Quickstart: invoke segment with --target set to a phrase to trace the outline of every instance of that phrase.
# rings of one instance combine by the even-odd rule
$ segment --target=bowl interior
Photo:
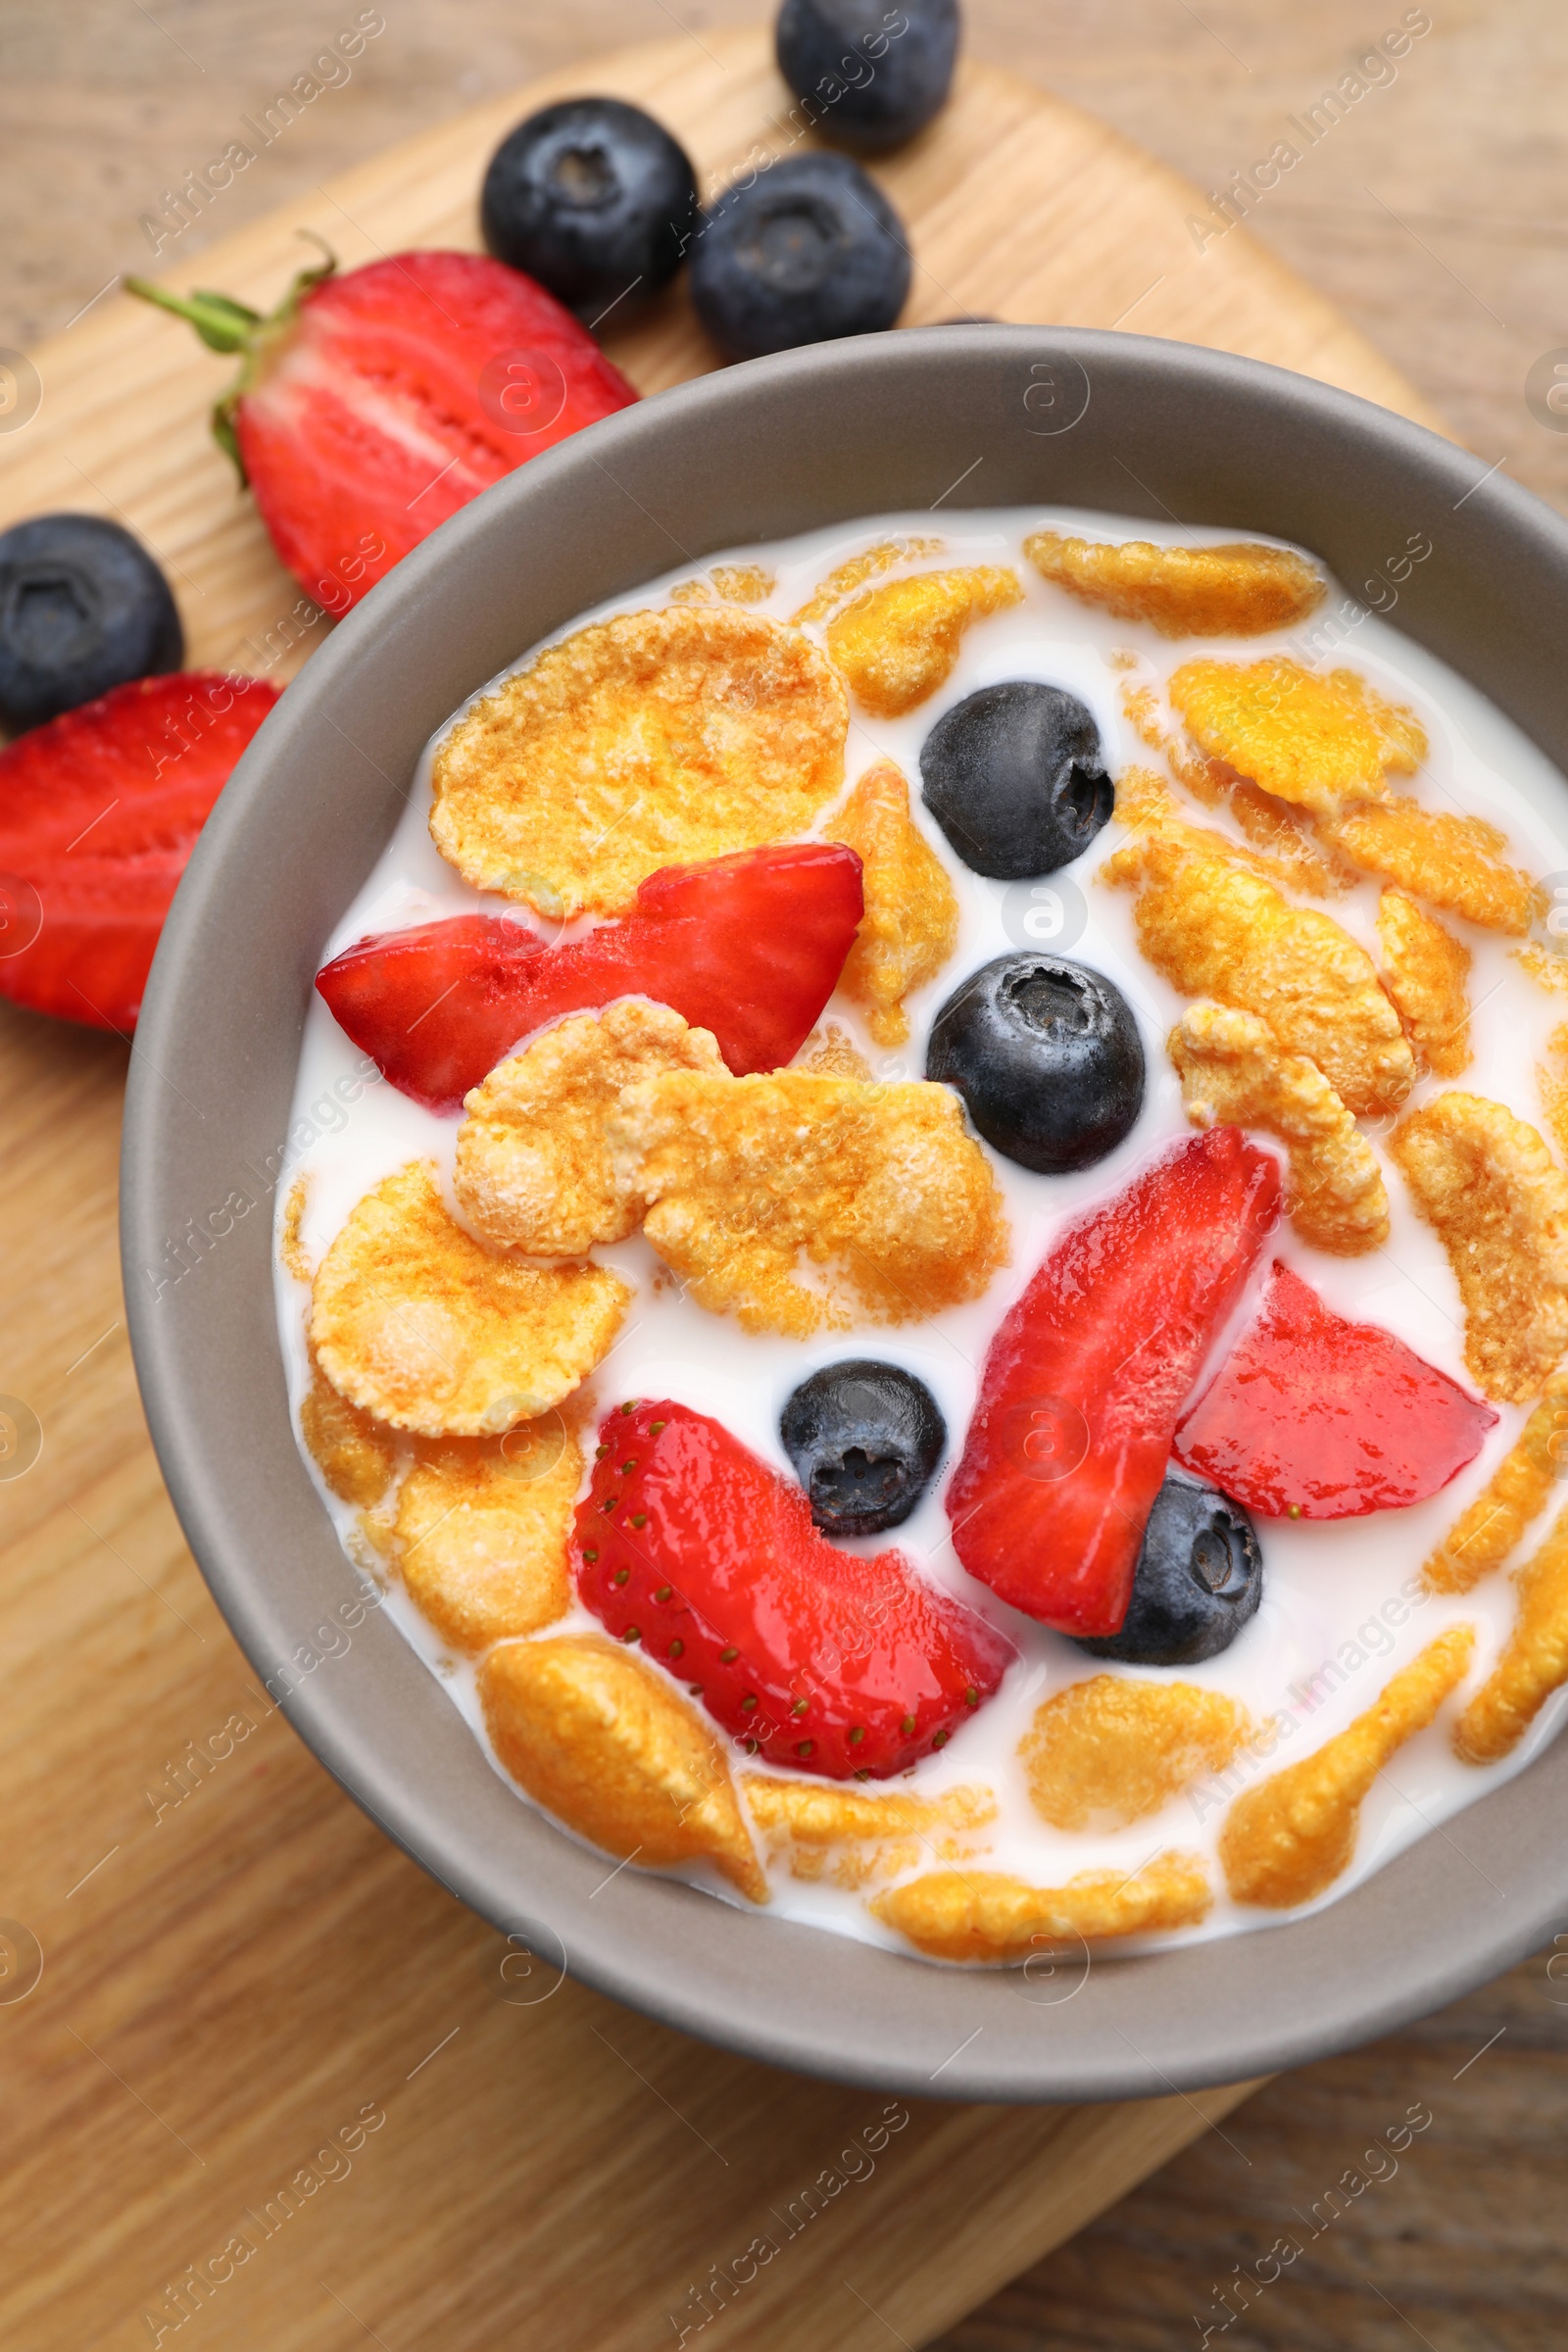
[[[604,421],[499,483],[402,563],[318,652],[252,745],[203,835],[163,938],[136,1041],[126,1108],[122,1230],[131,1337],[156,1447],[191,1545],[237,1638],[320,1760],[416,1859],[496,1925],[527,1937],[544,1961],[680,2027],[769,2061],[920,2095],[1035,2100],[1152,2095],[1275,2070],[1357,2041],[1457,1994],[1528,1951],[1568,1904],[1568,1854],[1554,1829],[1568,1802],[1568,1740],[1325,1911],[1276,1929],[1152,1956],[977,1976],[746,1914],[671,1883],[605,1868],[504,1788],[423,1664],[358,1589],[298,1454],[288,1413],[272,1305],[271,1226],[305,1010],[322,942],[386,842],[425,740],[463,699],[550,629],[682,560],[895,509],[1041,502],[1264,531],[1315,550],[1352,593],[1388,611],[1388,563],[1419,532],[1433,544],[1389,616],[1482,689],[1560,765],[1568,766],[1568,715],[1555,634],[1568,584],[1568,525],[1464,452],[1388,413],[1296,376],[1209,351],[1117,335],[1024,327],[950,327],[826,345],[703,378]],[[1353,641],[1353,612],[1325,616]]]

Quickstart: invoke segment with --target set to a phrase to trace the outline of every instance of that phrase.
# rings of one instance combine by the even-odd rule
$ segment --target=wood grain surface
[[[877,2145],[882,2101],[745,2066],[536,1973],[386,1845],[254,1695],[151,1472],[123,1341],[112,1225],[122,1046],[11,1014],[0,1027],[0,1138],[12,1215],[0,1275],[0,1384],[41,1422],[42,1455],[0,1494],[0,1912],[1,2081],[12,2131],[0,2159],[0,2319],[20,2347],[172,2341],[184,2274],[182,2341],[238,2347],[652,2345],[730,2299],[709,2340],[772,2348],[925,2342],[1072,2230],[1093,2226],[943,2339],[965,2350],[1177,2344],[1246,2303],[1224,2340],[1252,2345],[1555,2343],[1567,2295],[1549,2164],[1568,2107],[1563,2007],[1544,1962],[1395,2042],[1280,2082],[1119,2206],[1111,2201],[1238,2098],[1046,2115],[923,2107]],[[310,219],[354,262],[385,242],[472,242],[472,186],[527,71],[560,67],[560,87],[628,87],[598,53],[610,41],[673,30],[667,9],[602,0],[559,18],[474,0],[400,17],[223,201],[153,259],[140,218],[310,58],[355,10],[170,0],[156,13],[73,4],[0,13],[0,181],[14,232],[0,251],[0,340],[39,363],[46,405],[0,456],[0,520],[53,503],[128,513],[172,563],[195,656],[289,673],[326,623],[308,620],[279,652],[296,597],[199,427],[222,367],[103,287],[133,267],[269,294],[293,265],[284,226]],[[1441,398],[1477,447],[1554,492],[1564,445],[1531,418],[1500,356],[1502,322],[1440,262],[1413,262],[1367,194],[1315,243],[1298,183],[1254,223],[1329,282],[1382,357],[1233,231],[1183,294],[1186,193],[1090,122],[974,76],[947,157],[926,140],[886,174],[916,234],[915,318],[972,310],[1133,326],[1257,350],[1421,412],[1398,368]],[[1305,30],[1260,0],[1198,16],[1140,3],[1127,10],[978,6],[973,47],[1061,84],[1208,184],[1256,152],[1274,105],[1307,103],[1369,28],[1336,0]],[[1486,27],[1447,22],[1313,159],[1319,193],[1396,124],[1447,128],[1438,96],[1498,86],[1502,59],[1562,34],[1544,8],[1512,6]],[[770,85],[712,18],[681,8],[685,49],[626,68],[713,172],[748,152]],[[1434,2116],[1390,2177],[1348,2198],[1263,2294],[1234,2283],[1417,2100]],[[647,389],[709,363],[676,300],[611,346]],[[1544,76],[1516,87],[1521,212],[1552,189]],[[1524,220],[1512,247],[1494,222],[1485,292],[1511,317],[1550,236]],[[416,162],[323,190],[325,176],[492,92],[498,104],[423,142]],[[1394,183],[1436,168],[1410,129],[1377,183],[1432,249],[1439,234]],[[1430,285],[1448,289],[1441,333],[1408,331]],[[740,2287],[746,2246],[765,2229],[782,2251]],[[1547,349],[1565,329],[1545,315],[1513,340]],[[220,2284],[227,2239],[257,2246]],[[1493,211],[1512,201],[1494,157]]]

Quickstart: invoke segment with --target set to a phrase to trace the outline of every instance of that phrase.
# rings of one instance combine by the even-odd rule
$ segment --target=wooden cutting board
[[[713,2352],[873,2352],[927,2340],[1148,2174],[1252,2087],[1116,2107],[1012,2111],[895,2102],[784,2075],[703,2047],[527,1964],[385,1841],[261,1700],[183,1544],[146,1440],[125,1341],[114,1220],[123,1044],[0,1007],[5,1246],[0,1265],[0,2093],[8,2126],[0,2155],[0,2333],[32,2352],[174,2342],[253,2352],[334,2352],[373,2340],[390,2352],[489,2352],[502,2343],[628,2352],[709,2332]],[[909,228],[915,264],[909,324],[971,314],[1139,330],[1229,348],[1303,370],[1434,423],[1409,387],[1327,304],[1235,229],[1199,251],[1194,192],[1096,122],[998,72],[970,67],[943,119],[879,172]],[[57,507],[121,515],[160,554],[181,604],[191,660],[290,675],[330,626],[289,581],[205,426],[229,371],[175,322],[111,291],[31,359],[42,388],[37,414],[0,438],[0,524]],[[347,267],[406,246],[473,246],[481,170],[504,130],[546,99],[590,87],[645,103],[687,144],[707,189],[796,135],[762,32],[704,34],[624,51],[444,124],[168,271],[270,306],[300,261],[299,226],[325,236]],[[649,392],[716,364],[678,289],[652,315],[605,337],[610,354]],[[1043,2006],[1042,2033],[1070,2033],[1070,2008]]]

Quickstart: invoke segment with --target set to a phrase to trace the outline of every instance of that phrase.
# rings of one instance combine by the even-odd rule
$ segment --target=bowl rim
[[[302,1466],[286,1410],[281,1428],[339,1567],[268,1558],[269,1485],[235,1436],[250,1427],[288,1489],[275,1427],[281,1362],[240,1371],[245,1403],[231,1400],[236,1333],[257,1341],[272,1316],[270,1205],[202,1290],[158,1274],[214,1148],[206,1116],[172,1072],[215,1097],[237,1132],[279,1058],[278,1021],[249,1004],[227,950],[236,938],[250,956],[251,997],[270,986],[256,944],[262,895],[248,887],[280,811],[320,828],[297,779],[336,755],[357,808],[385,807],[383,834],[335,856],[367,872],[395,815],[396,776],[367,747],[417,650],[420,604],[449,635],[487,566],[569,562],[562,532],[569,512],[607,513],[608,482],[668,538],[675,536],[625,480],[694,489],[728,437],[754,449],[825,427],[864,450],[868,415],[889,416],[923,457],[967,429],[964,394],[1004,378],[1012,390],[1082,385],[1121,430],[1161,441],[1169,487],[1181,463],[1170,415],[1211,426],[1216,466],[1250,433],[1260,449],[1298,436],[1284,507],[1311,495],[1311,465],[1357,457],[1370,479],[1410,488],[1411,508],[1451,517],[1441,563],[1402,624],[1454,664],[1478,569],[1524,644],[1510,662],[1511,698],[1478,680],[1561,766],[1568,759],[1568,720],[1529,659],[1534,617],[1568,609],[1568,523],[1441,435],[1315,380],[1202,347],[1063,327],[943,325],[810,347],[693,379],[597,423],[504,477],[402,560],[318,649],[248,748],[202,833],[163,933],[131,1053],[122,1161],[122,1240],[129,1338],[154,1446],[177,1514],[216,1602],[259,1676],[294,1677],[280,1703],[297,1732],[357,1803],[428,1873],[556,1974],[544,1999],[567,1974],[669,2025],[751,2057],[812,2074],[927,2097],[1014,2102],[1159,2096],[1270,2073],[1353,2045],[1453,1998],[1528,1953],[1568,1910],[1568,1859],[1537,1834],[1568,1788],[1568,1741],[1558,1741],[1514,1780],[1409,1848],[1326,1911],[1180,1952],[1096,1957],[1068,1993],[1004,1989],[1009,1975],[944,1969],[787,1922],[754,1920],[653,1874],[622,1871],[594,1914],[584,1850],[502,1786],[426,1668],[372,1605],[330,1675],[292,1662],[282,1584],[306,1576],[292,1598],[355,1582]],[[283,952],[276,991],[298,1006],[290,1067],[322,939],[330,879],[300,922],[318,926]],[[474,1783],[436,1713],[458,1725],[475,1767],[531,1829],[514,1834]],[[1135,521],[1165,503],[1124,465],[1130,493],[1112,507]],[[1046,464],[1072,430],[1012,420]],[[698,530],[698,563],[720,548],[785,533]],[[316,889],[301,851],[287,850],[297,898]],[[614,502],[628,545],[659,545]],[[1111,506],[1044,486],[1037,503]],[[1494,1886],[1498,1905],[1478,1901],[1461,1865]],[[1232,526],[1304,534],[1238,513]],[[418,1750],[431,1777],[413,1787],[407,1758]],[[844,520],[908,503],[843,508]],[[501,666],[478,653],[475,688]],[[295,1503],[276,1494],[279,1527]]]

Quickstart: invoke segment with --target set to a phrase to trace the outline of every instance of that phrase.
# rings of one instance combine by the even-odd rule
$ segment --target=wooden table
[[[145,2343],[178,2309],[166,2289],[195,2263],[193,2340],[255,2347],[499,2343],[650,2345],[701,2316],[692,2293],[875,2121],[881,2102],[782,2077],[701,2048],[565,1984],[533,2002],[499,1941],[388,1848],[259,1702],[179,1540],[145,1448],[124,1347],[111,1227],[121,1046],[11,1015],[0,1029],[13,1241],[0,1276],[8,1343],[0,1380],[42,1423],[42,1457],[4,1489],[0,1771],[9,1827],[0,1906],[22,1924],[0,1950],[0,1997],[44,1972],[25,1998],[0,2004],[0,2077],[20,2127],[0,2176],[9,2262],[0,2306],[19,2344]],[[1236,233],[1201,278],[1181,245],[1188,197],[1106,134],[1004,83],[977,81],[944,134],[894,163],[888,181],[916,233],[915,318],[969,309],[1136,326],[1250,348],[1421,412],[1397,373]],[[710,2331],[710,2341],[774,2347],[926,2340],[1221,2115],[1240,2095],[1042,2116],[925,2107]],[[0,446],[0,521],[53,503],[127,513],[174,567],[196,660],[241,661],[295,598],[201,437],[200,413],[223,369],[108,293],[39,362],[47,403],[25,434]],[[331,228],[347,263],[397,242],[472,242],[471,189],[489,145],[522,109],[515,97],[422,139],[416,157],[306,194],[293,215]],[[1148,2287],[1124,2208],[952,2340],[1024,2344],[1070,2292],[1076,2342],[1172,2341],[1183,2286]],[[751,51],[708,27],[591,81],[648,95],[710,168],[747,149],[767,83]],[[164,9],[149,37],[172,42],[160,93],[200,74],[239,109],[271,86],[279,12]],[[251,224],[178,275],[270,294],[292,264],[285,220]],[[710,363],[677,302],[611,347],[646,389]],[[375,105],[395,24],[353,85],[325,97],[278,167]],[[1295,2087],[1279,2085],[1187,2163],[1230,2168]],[[238,1713],[256,1728],[222,1764],[180,1774],[180,1755]],[[1221,2173],[1200,2204],[1211,2228],[1270,2211]],[[179,113],[191,161],[212,146],[212,88]],[[258,2251],[216,2284],[247,2207]],[[1029,212],[1004,167],[1008,141],[1030,152]],[[1547,1985],[1531,2012],[1546,2044],[1560,2020]],[[1092,2251],[1120,2230],[1113,2286]],[[126,148],[134,163],[154,144],[134,115]],[[403,101],[421,120],[428,81]]]

